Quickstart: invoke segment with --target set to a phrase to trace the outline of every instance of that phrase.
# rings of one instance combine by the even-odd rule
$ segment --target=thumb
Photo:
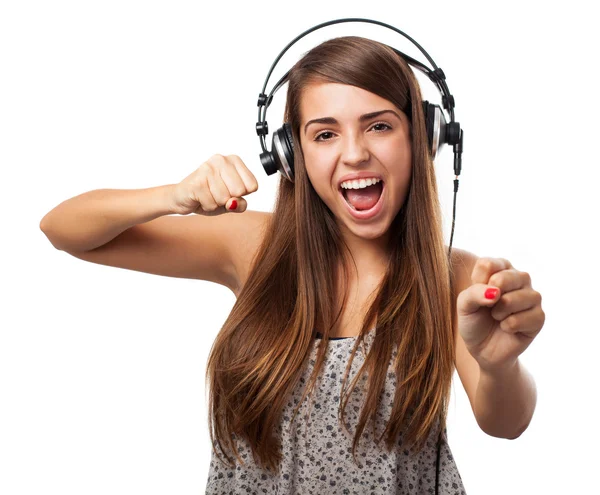
[[[458,313],[463,316],[467,316],[476,312],[482,307],[493,307],[501,297],[501,290],[497,287],[485,284],[473,284],[465,290],[459,295],[458,308]]]
[[[226,207],[227,211],[235,212],[240,213],[245,211],[247,207],[247,203],[245,199],[244,198],[240,198],[234,197],[235,198],[231,198],[226,204]]]

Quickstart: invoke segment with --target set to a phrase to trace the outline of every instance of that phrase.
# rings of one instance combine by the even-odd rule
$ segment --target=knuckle
[[[504,308],[511,305],[515,303],[515,297],[513,292],[509,292],[505,294],[504,294],[501,299],[501,304]]]
[[[223,155],[219,154],[215,154],[208,160],[208,164],[209,163],[215,167],[217,167],[221,165],[225,159]]]
[[[229,158],[232,164],[234,164],[242,168],[248,169],[247,168],[245,164],[241,158],[237,155],[229,155]]]
[[[205,173],[202,178],[200,186],[205,190],[210,190],[210,185],[212,176],[211,172]]]
[[[234,187],[230,192],[232,195],[233,196],[237,197],[241,197],[247,194],[246,189],[242,187],[238,186],[239,187]]]
[[[196,175],[200,175],[204,173],[207,168],[210,167],[210,161],[208,160],[204,162],[196,169],[195,173]]]
[[[202,170],[195,179],[197,179],[192,183],[198,187],[202,187],[206,188],[210,186],[209,185],[211,180],[212,173],[209,168]]]
[[[210,158],[210,159],[203,163],[198,169],[200,171],[204,172],[208,169],[211,169],[213,166],[212,158]]]
[[[197,173],[193,175],[191,179],[191,185],[206,186],[208,183],[208,167],[202,167],[195,172]]]
[[[492,285],[497,287],[502,284],[503,281],[505,277],[504,276],[503,272],[497,272],[489,278],[488,283],[488,285]]]
[[[489,257],[482,257],[478,259],[476,263],[482,268],[486,270],[488,270],[492,269],[493,265],[493,259]]]
[[[518,319],[513,316],[509,316],[505,321],[505,326],[510,330],[516,330],[518,327]]]

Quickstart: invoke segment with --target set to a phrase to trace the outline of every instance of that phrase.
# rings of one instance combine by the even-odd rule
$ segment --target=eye
[[[379,126],[383,126],[387,128],[388,129],[392,129],[390,128],[392,127],[387,124],[382,122],[380,123],[375,123],[373,127]],[[382,131],[375,131],[378,132],[384,132]]]
[[[328,134],[333,134],[330,132],[328,130],[317,135],[314,140],[317,141],[326,141],[330,139],[319,139],[320,137],[325,135]]]
[[[314,138],[314,141],[318,141],[322,142],[331,140],[330,138],[324,139],[319,139],[324,135],[329,134],[333,134],[332,132],[328,131],[323,131]],[[388,129],[377,131],[374,132],[385,132],[385,130],[390,129],[391,131],[392,127],[388,124],[383,122],[378,122],[373,125],[372,128],[374,128],[378,126],[383,126]]]

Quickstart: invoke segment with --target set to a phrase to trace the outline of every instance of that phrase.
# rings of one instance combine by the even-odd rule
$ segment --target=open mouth
[[[375,184],[359,189],[348,189],[340,187],[341,193],[349,207],[356,211],[368,211],[377,205],[382,195],[384,185],[382,179]]]

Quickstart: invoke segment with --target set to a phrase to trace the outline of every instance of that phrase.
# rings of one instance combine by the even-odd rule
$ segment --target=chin
[[[375,240],[387,234],[390,224],[386,221],[382,221],[372,224],[361,225],[338,218],[338,223],[343,225],[345,229],[357,237],[367,240]]]

